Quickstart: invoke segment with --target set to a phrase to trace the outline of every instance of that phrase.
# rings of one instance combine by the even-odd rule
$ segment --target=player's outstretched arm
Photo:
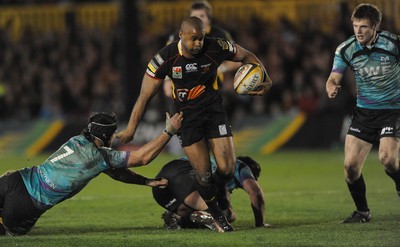
[[[124,144],[129,142],[132,140],[135,133],[138,125],[142,118],[146,108],[150,100],[155,94],[161,86],[163,80],[153,78],[145,74],[143,78],[142,83],[140,94],[132,110],[128,124],[126,129],[116,134],[114,137]]]
[[[173,135],[180,129],[183,118],[183,114],[182,112],[176,113],[171,119],[168,113],[166,113],[166,123],[165,130],[157,137],[155,139],[144,145],[138,150],[131,151],[128,161],[128,167],[133,167],[146,165],[150,163],[164,148]]]
[[[155,178],[153,179],[147,178],[127,168],[119,168],[115,169],[109,169],[104,171],[105,174],[118,181],[131,184],[146,185],[152,187],[156,187],[165,188],[168,184],[168,180],[167,180],[163,178]]]

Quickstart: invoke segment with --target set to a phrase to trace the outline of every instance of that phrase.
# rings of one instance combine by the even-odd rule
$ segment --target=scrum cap
[[[114,134],[117,129],[117,119],[116,115],[103,112],[99,113],[96,113],[92,115],[89,119],[88,127],[88,131],[92,136],[101,140],[104,146],[109,146],[112,135]]]

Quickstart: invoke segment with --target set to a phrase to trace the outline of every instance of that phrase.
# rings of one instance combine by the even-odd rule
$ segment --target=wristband
[[[133,183],[140,185],[146,185],[148,181],[149,180],[145,177],[138,174],[137,174],[135,181]]]
[[[171,133],[166,129],[165,128],[163,132],[166,134],[170,137],[171,137],[174,135]]]

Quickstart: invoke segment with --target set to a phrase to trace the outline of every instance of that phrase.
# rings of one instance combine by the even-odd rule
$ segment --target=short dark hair
[[[381,12],[376,5],[368,3],[362,3],[357,6],[354,10],[352,14],[351,19],[353,21],[356,19],[368,19],[373,26],[378,26],[381,22],[382,18],[382,14]]]
[[[193,17],[186,17],[182,22],[181,27],[181,31],[182,31],[188,26],[192,27],[198,30],[203,30],[204,28],[204,24],[200,18],[192,16]]]
[[[202,0],[201,1],[197,1],[193,2],[190,8],[190,11],[195,10],[199,10],[203,9],[206,10],[208,18],[211,19],[212,19],[213,14],[213,10],[212,7],[208,1]]]
[[[237,159],[238,160],[242,162],[248,166],[251,170],[256,180],[258,180],[259,175],[260,177],[261,169],[260,164],[250,157],[248,156],[238,156]]]

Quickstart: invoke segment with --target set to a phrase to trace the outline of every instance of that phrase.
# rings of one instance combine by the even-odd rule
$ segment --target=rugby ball
[[[249,63],[241,66],[237,71],[234,77],[234,90],[239,94],[248,94],[248,92],[256,90],[264,83],[264,75],[262,67],[258,64],[254,63]]]

